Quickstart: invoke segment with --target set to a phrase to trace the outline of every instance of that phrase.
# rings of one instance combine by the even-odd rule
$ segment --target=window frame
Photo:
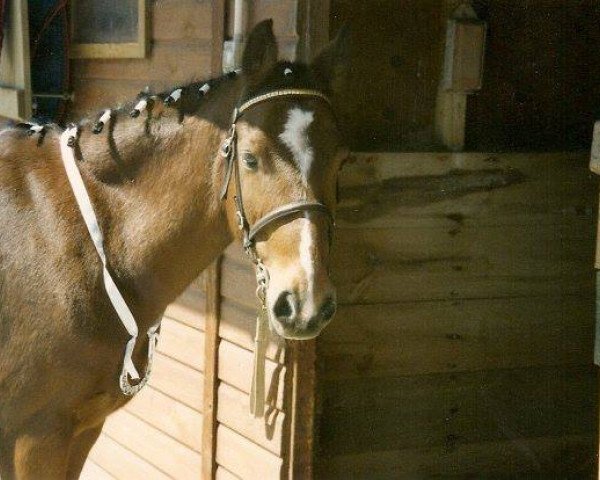
[[[147,11],[146,0],[138,0],[138,36],[136,42],[109,43],[79,43],[71,42],[69,56],[75,59],[106,59],[129,58],[145,58],[147,53]],[[70,1],[71,25],[71,38],[75,38],[73,34],[76,27],[76,11],[75,6],[77,0]]]

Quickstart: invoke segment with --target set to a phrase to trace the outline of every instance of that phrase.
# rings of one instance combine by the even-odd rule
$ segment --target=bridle
[[[257,285],[256,295],[261,303],[261,308],[266,309],[266,292],[269,280],[268,272],[256,250],[256,238],[272,224],[304,212],[313,212],[322,215],[326,218],[331,238],[331,231],[334,225],[334,218],[329,208],[321,202],[302,200],[282,205],[263,216],[251,225],[248,220],[243,201],[239,159],[237,152],[237,138],[236,125],[242,114],[257,104],[281,97],[308,97],[324,101],[330,107],[331,103],[326,95],[316,90],[304,89],[281,89],[254,97],[243,103],[233,111],[231,127],[228,135],[221,148],[221,153],[226,161],[226,171],[221,193],[222,201],[226,198],[232,175],[235,179],[236,191],[234,198],[238,226],[242,234],[242,244],[245,252],[255,266]]]
[[[268,337],[268,314],[266,304],[266,294],[269,282],[269,274],[256,249],[256,240],[259,234],[275,223],[302,213],[314,212],[323,216],[327,220],[330,244],[331,243],[334,218],[329,208],[321,202],[300,200],[282,205],[267,213],[252,224],[248,220],[243,200],[237,141],[236,125],[243,113],[258,104],[280,97],[308,97],[319,100],[331,105],[329,98],[319,91],[307,89],[281,89],[254,97],[243,103],[233,111],[231,125],[228,136],[221,147],[221,152],[226,162],[225,176],[221,192],[221,201],[226,199],[231,177],[235,178],[235,191],[234,201],[238,226],[242,236],[242,245],[245,252],[254,265],[257,285],[256,295],[260,303],[260,309],[257,316],[254,351],[254,365],[250,396],[250,413],[256,417],[263,417],[265,407],[265,354]]]
[[[282,205],[250,225],[245,212],[243,201],[237,149],[236,124],[244,112],[258,104],[276,97],[310,97],[330,103],[325,95],[315,90],[293,89],[284,89],[257,96],[245,102],[234,110],[229,135],[220,150],[227,162],[224,182],[221,193],[222,200],[226,197],[231,176],[235,176],[236,192],[234,199],[239,228],[242,233],[244,250],[255,266],[257,282],[257,296],[261,303],[261,310],[258,316],[255,344],[255,365],[251,399],[251,411],[257,416],[262,416],[264,411],[264,352],[267,336],[266,292],[269,280],[268,272],[256,250],[255,244],[257,236],[275,222],[303,212],[314,212],[326,216],[331,234],[333,223],[333,217],[330,211],[324,204],[319,202],[299,201]],[[153,358],[158,339],[162,313],[147,332],[149,340],[147,365],[144,374],[141,378],[132,360],[132,356],[139,333],[137,323],[133,315],[112,276],[105,253],[104,238],[88,192],[78,167],[75,153],[79,136],[79,127],[73,124],[61,134],[60,141],[61,158],[77,204],[103,267],[103,283],[110,302],[130,337],[126,345],[123,364],[118,383],[123,394],[133,396],[145,386],[150,376]],[[103,123],[111,117],[108,109],[98,123]],[[129,379],[139,380],[138,384],[131,384]]]

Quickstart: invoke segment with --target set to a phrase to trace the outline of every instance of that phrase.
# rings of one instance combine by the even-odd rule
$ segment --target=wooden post
[[[288,345],[288,355],[291,372],[290,439],[288,454],[288,479],[313,479],[315,417],[316,405],[316,340],[296,341]]]
[[[443,77],[438,90],[435,126],[438,140],[451,151],[463,151],[465,144],[465,131],[467,100],[468,95],[481,88],[481,78],[483,67],[483,52],[485,36],[485,24],[479,20],[474,10],[470,4],[464,3],[454,10],[447,23],[447,32],[444,61]],[[450,0],[448,7],[456,2]]]
[[[220,257],[205,271],[206,296],[205,315],[205,352],[203,419],[202,446],[202,471],[204,480],[213,480],[216,469],[215,455],[216,451],[217,405],[218,373],[219,324],[220,312]]]

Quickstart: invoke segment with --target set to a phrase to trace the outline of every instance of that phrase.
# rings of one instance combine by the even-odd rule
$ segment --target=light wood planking
[[[253,366],[253,353],[224,340],[220,342],[218,363],[219,367],[219,379],[249,395],[251,385]],[[282,410],[284,398],[286,367],[267,359],[265,369],[265,377],[267,397],[267,405],[271,405]]]
[[[211,31],[212,25],[211,18],[214,2],[200,2],[196,0],[162,0],[158,2],[153,2],[151,10],[152,18],[152,37],[154,41],[163,42],[194,41],[199,42],[211,42]]]
[[[161,42],[154,45],[150,56],[146,59],[136,59],[115,61],[81,60],[77,61],[77,78],[86,79],[117,80],[121,81],[142,79],[147,82],[159,81],[160,82],[169,81],[173,87],[181,83],[188,83],[195,78],[202,78],[206,76],[210,66],[210,43],[204,43],[193,41],[187,42]]]
[[[219,466],[216,471],[215,479],[218,480],[240,480],[240,477],[237,476],[233,474],[221,466]]]
[[[281,459],[230,429],[221,424],[217,430],[217,444],[216,459],[218,464],[223,466],[229,471],[243,479],[279,479],[281,474],[282,460]]]
[[[103,432],[111,438],[137,454],[141,458],[166,474],[182,480],[197,478],[201,468],[201,457],[199,453],[192,450],[123,409],[108,417]]]
[[[206,299],[205,294],[197,289],[190,287],[175,301],[167,307],[165,315],[189,326],[199,330],[204,331],[205,327],[205,316],[204,307]]]
[[[255,418],[249,414],[249,395],[221,382],[218,390],[218,406],[217,419],[221,423],[250,440],[278,456],[282,455],[283,427],[285,415],[282,411],[270,408],[264,418]]]
[[[78,480],[115,480],[115,477],[113,476],[97,464],[91,459],[86,462]]]
[[[179,400],[182,403],[200,412],[202,411],[202,406],[204,377],[202,373],[188,366],[158,353],[155,357],[155,361],[152,374],[149,381],[150,385],[161,392]]]
[[[223,298],[221,306],[221,319],[219,329],[220,336],[224,339],[248,350],[253,351],[257,311]],[[284,361],[285,351],[285,345],[284,341],[271,335],[266,351],[266,355],[268,359],[281,363]]]
[[[103,433],[95,444],[90,453],[90,459],[100,466],[117,480],[169,480],[170,477],[153,466],[140,457],[134,452],[122,445]]]
[[[160,340],[158,346],[158,351],[171,358],[187,365],[199,371],[204,371],[204,348],[205,334],[172,318],[164,317],[162,322]]]
[[[126,405],[125,410],[144,420],[151,425],[195,451],[200,452],[202,448],[201,435],[203,420],[203,414],[181,403],[177,400],[164,394],[148,385]]]

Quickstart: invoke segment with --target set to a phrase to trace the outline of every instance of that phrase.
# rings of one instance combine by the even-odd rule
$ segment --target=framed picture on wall
[[[72,58],[142,58],[146,56],[147,49],[146,18],[146,0],[104,0],[100,3],[96,0],[72,0],[71,5],[72,28],[71,35],[72,42],[70,54]]]

